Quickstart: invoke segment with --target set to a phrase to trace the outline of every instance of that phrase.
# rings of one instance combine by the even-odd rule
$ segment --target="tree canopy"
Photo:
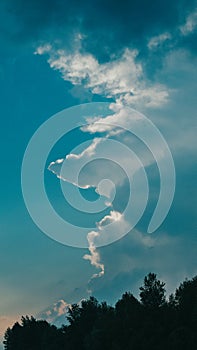
[[[144,284],[140,289],[140,301],[130,292],[125,292],[113,307],[104,302],[100,302],[94,297],[84,300],[79,304],[73,304],[66,315],[67,323],[58,328],[43,320],[37,320],[33,317],[26,316],[22,318],[20,323],[16,322],[12,328],[8,328],[4,337],[4,350],[11,350],[101,350],[99,349],[108,350],[167,350],[196,350],[197,338],[197,276],[190,280],[185,280],[167,300],[165,294],[165,283],[160,281],[154,273],[149,273],[144,279]]]
[[[165,287],[164,289],[165,283],[161,282],[157,279],[156,274],[152,273],[149,273],[148,276],[145,276],[144,281],[144,286],[140,287],[140,296],[142,304],[147,307],[153,308],[162,306],[165,302]]]

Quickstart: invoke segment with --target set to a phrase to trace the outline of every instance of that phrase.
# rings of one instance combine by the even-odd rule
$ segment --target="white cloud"
[[[99,172],[95,171],[91,168],[92,171],[86,172],[86,176],[83,176],[82,180],[79,183],[78,175],[82,167],[87,163],[95,159],[96,149],[97,151],[98,146],[105,142],[106,138],[94,138],[91,143],[89,142],[84,142],[84,146],[86,146],[83,151],[79,153],[71,153],[66,156],[65,159],[58,159],[50,163],[48,167],[48,170],[55,174],[59,178],[64,181],[67,181],[80,188],[87,189],[91,187],[95,187],[96,188],[99,181]],[[78,146],[75,151],[76,152],[78,151]],[[102,145],[101,149],[104,147]],[[80,146],[79,148],[81,148],[81,144]]]
[[[138,297],[139,277],[140,274],[142,279],[145,275],[145,274],[151,271],[161,274],[166,270],[171,269],[174,264],[173,257],[175,257],[176,247],[178,241],[176,237],[172,237],[165,232],[161,232],[156,234],[147,234],[134,228],[124,239],[118,241],[116,244],[108,246],[100,252],[100,257],[103,263],[106,267],[105,273],[103,277],[99,282],[95,279],[91,280],[91,285],[90,283],[91,290],[99,295],[105,295],[105,298],[117,300],[125,290],[132,290]],[[177,282],[176,276],[174,274],[175,281]]]
[[[135,159],[132,154],[128,155],[126,148],[118,150],[110,141],[109,137],[113,135],[122,142],[124,139],[124,132],[116,125],[120,124],[125,128],[129,130],[140,130],[146,134],[145,138],[150,142],[154,155],[158,159],[165,158],[165,153],[162,147],[158,147],[158,138],[150,136],[143,119],[138,112],[128,113],[127,106],[155,108],[164,104],[168,101],[169,90],[164,85],[148,81],[143,70],[143,66],[137,59],[138,51],[126,49],[120,58],[116,58],[106,63],[99,63],[97,59],[92,55],[88,53],[82,53],[78,50],[73,53],[68,53],[63,50],[55,50],[51,48],[48,61],[51,67],[61,72],[63,79],[69,81],[75,86],[81,85],[93,93],[113,98],[115,102],[111,104],[111,114],[104,118],[99,117],[88,120],[89,125],[80,130],[93,134],[96,133],[105,133],[105,137],[95,138],[80,152],[74,151],[65,157],[50,163],[48,169],[64,181],[69,182],[78,187],[87,189],[93,186],[98,193],[98,187],[102,173],[102,169],[94,163],[93,167],[89,166],[79,181],[78,175],[83,166],[102,156],[115,161],[124,168],[128,170],[130,180],[141,167],[148,165],[154,162],[153,157],[147,157],[144,153],[142,163]],[[106,237],[117,235],[117,239],[121,237],[123,232],[128,232],[133,220],[128,217],[116,212],[112,206],[111,212],[100,220],[96,229],[88,233],[87,238],[89,245],[89,250],[90,254],[85,254],[84,259],[89,260],[91,264],[101,271],[93,275],[93,278],[103,276],[105,269],[104,265],[101,261],[100,254],[96,248],[99,243],[106,241]],[[153,48],[170,38],[169,33],[166,33],[154,38],[149,43],[149,48]],[[116,186],[120,184],[119,174],[114,174],[113,182]],[[138,205],[145,200],[139,189],[137,203]],[[109,193],[105,193],[111,206],[113,200]],[[148,245],[153,244],[150,240],[146,239],[141,244]],[[108,168],[108,176],[105,177],[111,179],[111,169],[106,167],[106,172]],[[114,222],[117,226],[109,225]]]
[[[97,59],[92,54],[86,53],[82,53],[78,50],[73,53],[68,53],[63,50],[55,50],[52,48],[48,50],[48,46],[38,47],[36,52],[39,54],[45,53],[47,48],[49,56],[48,62],[52,68],[60,71],[64,80],[70,81],[74,85],[83,85],[84,88],[91,90],[93,94],[97,94],[120,101],[128,104],[131,106],[155,107],[166,103],[168,98],[168,91],[166,87],[160,84],[152,83],[146,79],[144,71],[141,63],[137,61],[138,50],[125,49],[125,50],[121,57],[112,60],[106,63],[99,63]]]
[[[130,225],[130,230],[137,222],[137,218],[140,218],[146,205],[148,197],[148,185],[144,167],[148,166],[156,161],[160,172],[164,171],[168,165],[168,150],[158,131],[153,125],[149,123],[145,117],[127,107],[122,107],[112,104],[111,109],[116,111],[104,118],[94,119],[92,123],[88,120],[90,124],[82,129],[84,132],[95,133],[106,133],[105,137],[97,138],[92,141],[82,152],[78,153],[74,152],[66,157],[64,162],[60,161],[53,162],[49,165],[49,169],[59,177],[64,180],[84,189],[93,187],[97,193],[101,193],[104,197],[105,207],[102,207],[103,202],[95,201],[94,203],[86,201],[69,193],[69,202],[78,209],[83,211],[97,213],[105,208],[108,202],[113,209],[114,188],[118,190],[127,177],[132,189],[132,196],[128,199],[128,204],[125,210],[125,219]],[[127,134],[127,139],[129,136],[127,130],[130,130],[150,148],[151,152],[145,149],[140,154],[140,158],[132,149],[133,136],[131,134],[131,141],[126,143],[124,141],[125,133],[117,134],[115,139],[109,139],[110,133],[117,130],[119,126],[125,127]],[[129,231],[126,226],[124,231],[122,224],[120,228],[117,223],[113,225],[113,233],[105,227],[106,237],[102,235],[94,237],[101,242],[111,242],[117,239],[110,239],[114,237],[120,238]],[[120,170],[112,172],[110,162],[106,162],[104,171],[97,160],[103,158],[114,162],[124,171],[123,176]],[[162,200],[163,208],[168,204],[166,192],[171,190],[167,183],[168,191],[163,192]],[[100,186],[102,179],[108,179],[113,182],[113,186]],[[139,143],[139,139],[135,138],[135,143]],[[99,186],[102,187],[100,192]],[[81,206],[79,207],[79,201]]]
[[[97,224],[97,231],[93,231],[89,232],[87,236],[89,244],[89,250],[90,254],[85,254],[83,258],[90,261],[91,265],[95,266],[98,269],[100,269],[100,272],[93,275],[91,279],[97,278],[103,276],[105,272],[105,267],[103,263],[101,261],[100,255],[96,247],[97,247],[98,242],[103,239],[105,240],[106,233],[105,231],[105,227],[106,227],[110,224],[116,222],[121,226],[124,224],[124,218],[122,214],[117,211],[112,210],[109,215],[104,216]],[[115,232],[111,232],[112,235]]]
[[[140,154],[141,165],[134,160],[131,152],[129,153],[126,148],[124,150],[120,145],[116,148],[114,143],[110,144],[108,139],[112,134],[121,143],[129,146],[131,150],[135,149],[137,148],[133,146],[140,143],[132,136],[131,132],[142,141],[147,143],[156,160],[158,161],[165,158],[166,154],[165,150],[165,146],[162,142],[157,130],[142,114],[116,103],[117,104],[111,104],[112,113],[104,118],[98,118],[91,121],[90,119],[86,120],[89,124],[81,129],[84,131],[92,134],[97,133],[106,133],[105,138],[103,138],[104,142],[97,147],[95,154],[96,156],[99,151],[101,146],[105,149],[107,154],[107,147],[108,143],[112,147],[111,154],[111,159],[116,160],[118,164],[122,164],[124,169],[126,169],[129,162],[132,162],[132,175],[142,166],[147,166],[151,164],[155,161],[153,157],[146,152]]]
[[[98,224],[98,228],[102,230],[102,226],[106,225],[114,221],[120,221],[122,217],[122,214],[116,211],[111,211],[109,215],[107,215],[101,219],[99,223]]]
[[[186,19],[185,23],[181,26],[180,25],[180,30],[183,35],[185,36],[191,33],[196,29],[197,25],[197,9],[195,9],[195,11],[190,14],[189,15]]]
[[[112,110],[111,114],[103,118],[90,119],[90,118],[87,119],[88,125],[84,127],[82,127],[82,131],[87,132],[94,134],[95,133],[102,133],[107,132],[107,137],[111,136],[111,132],[116,131],[118,128],[118,124],[119,125],[121,126],[119,128],[123,127],[127,130],[132,130],[132,126],[135,124],[143,121],[142,117],[138,112],[132,111],[126,107],[124,107],[119,101],[111,104],[111,110]],[[123,129],[122,132],[124,131]]]
[[[100,272],[93,275],[91,279],[95,278],[100,277],[103,275],[104,275],[104,264],[100,262],[100,255],[98,251],[94,242],[97,237],[99,236],[99,232],[93,231],[92,231],[88,233],[87,237],[89,244],[89,250],[90,254],[86,254],[82,257],[86,260],[88,260],[92,263],[90,264],[94,266],[98,269],[100,269]]]
[[[42,45],[38,47],[37,48],[34,53],[34,54],[38,55],[42,55],[47,53],[50,52],[51,48],[52,50],[52,46],[49,44],[44,44],[46,45]]]
[[[97,145],[104,139],[98,138],[94,138],[92,143],[83,151],[79,154],[73,154],[71,153],[66,156],[66,159],[79,159],[85,156],[85,157],[89,157],[94,155],[96,150]]]
[[[157,36],[152,37],[149,41],[147,47],[151,50],[153,50],[158,48],[158,46],[162,45],[165,41],[171,39],[171,34],[167,32],[161,34]]]
[[[169,95],[169,91],[165,90],[162,84],[155,84],[154,86],[146,87],[146,88],[139,91],[139,94],[131,95],[128,93],[124,95],[121,95],[117,100],[117,102],[123,104],[121,105],[126,105],[138,107],[146,106],[148,108],[156,108],[166,103],[167,103]]]
[[[124,169],[129,169],[128,172],[132,176],[142,165],[133,155],[132,151],[121,142],[109,139],[109,137],[112,133],[116,134],[118,121],[122,120],[122,125],[129,129],[138,121],[144,123],[134,111],[134,115],[132,116],[125,110],[123,109],[118,112],[105,118],[100,118],[96,121],[83,128],[83,131],[91,133],[107,132],[106,137],[94,138],[91,143],[89,141],[84,143],[75,149],[73,153],[68,154],[64,159],[58,159],[49,164],[48,169],[52,172],[59,178],[64,181],[71,183],[80,188],[87,189],[91,187],[94,187],[97,193],[100,193],[99,186],[101,179],[103,180],[103,170],[100,166],[100,162],[91,162],[93,161],[104,158],[115,162],[120,165]],[[116,186],[122,183],[123,179],[120,172],[118,171],[113,174],[113,184]],[[105,165],[105,179],[111,179],[111,163]],[[109,200],[110,196],[109,189],[111,188],[113,196],[114,187],[113,186],[107,187],[102,185],[102,190],[106,189],[106,196]],[[80,170],[87,164],[89,165],[81,172],[81,176],[79,177]],[[78,149],[83,145],[83,152],[78,152]],[[123,138],[123,132],[122,130],[121,138]],[[116,136],[121,136],[118,132]],[[101,192],[104,196],[105,192]]]

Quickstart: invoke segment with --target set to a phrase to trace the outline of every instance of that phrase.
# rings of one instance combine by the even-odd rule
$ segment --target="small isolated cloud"
[[[189,14],[189,15],[186,19],[185,23],[181,26],[180,25],[180,30],[182,34],[182,35],[186,36],[195,31],[195,30],[197,26],[197,9],[194,9],[196,10]]]
[[[52,48],[50,44],[46,44],[44,45],[38,46],[34,53],[36,55],[42,55],[47,53],[48,51],[49,53]]]
[[[168,40],[172,39],[171,38],[171,34],[167,32],[166,32],[164,33],[163,33],[157,36],[152,37],[149,41],[148,44],[148,48],[151,50],[157,49],[159,45],[160,46],[161,45]]]

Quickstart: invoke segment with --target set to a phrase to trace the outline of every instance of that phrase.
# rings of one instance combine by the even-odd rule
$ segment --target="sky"
[[[100,300],[107,300],[111,305],[128,289],[136,295],[145,275],[151,271],[166,282],[167,293],[172,292],[184,278],[196,275],[197,232],[196,217],[196,181],[197,169],[196,156],[197,146],[196,137],[197,25],[197,2],[192,0],[148,1],[90,1],[3,0],[0,4],[0,37],[1,57],[0,66],[1,88],[1,190],[0,233],[1,237],[0,254],[0,338],[8,326],[25,314],[46,319],[59,325],[64,322],[66,310],[71,303],[76,303],[92,294]],[[21,187],[21,172],[25,151],[30,140],[44,122],[46,127],[45,133],[34,145],[35,154],[28,161]],[[36,185],[43,180],[47,195],[54,209],[67,225],[62,233],[59,224],[45,210],[42,194]],[[161,210],[154,230],[150,232],[149,225],[159,199],[161,199]],[[41,155],[54,137],[54,142],[49,150],[42,169],[40,165]],[[39,217],[40,226],[33,220],[26,207],[27,201]],[[62,119],[56,134],[56,121]],[[43,232],[42,225],[46,226],[51,232]],[[130,193],[133,201],[127,208]],[[63,132],[73,126],[70,132]],[[26,202],[22,196],[26,192]]]

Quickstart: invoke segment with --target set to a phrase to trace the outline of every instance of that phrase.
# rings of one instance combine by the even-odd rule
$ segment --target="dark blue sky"
[[[197,250],[196,229],[196,106],[196,85],[197,4],[194,0],[154,1],[85,1],[6,0],[0,3],[0,29],[1,61],[0,66],[1,88],[1,192],[0,233],[1,237],[0,256],[0,333],[9,324],[23,314],[45,315],[45,310],[53,309],[53,304],[62,299],[67,303],[77,302],[88,295],[87,289],[91,288],[93,294],[100,299],[107,299],[111,304],[126,290],[131,290],[136,294],[145,274],[152,271],[167,282],[167,291],[172,291],[180,280],[196,274],[196,254]],[[121,240],[99,249],[100,261],[105,267],[105,274],[89,282],[91,276],[99,270],[83,257],[89,250],[68,247],[48,238],[33,222],[24,204],[21,188],[21,166],[24,153],[30,138],[40,125],[56,113],[66,108],[82,103],[106,101],[127,104],[145,114],[158,128],[163,134],[172,152],[176,170],[176,188],[174,200],[169,213],[162,225],[151,236],[147,236],[147,226],[155,204],[154,199],[158,197],[159,185],[156,166],[151,163],[145,166],[146,170],[150,177],[150,187],[152,191],[152,199],[143,217],[135,229]],[[86,138],[93,139],[94,135],[84,136],[83,131],[56,146],[49,158],[50,162],[65,156],[71,149]],[[66,210],[59,194],[59,182],[55,175],[48,171],[46,163],[46,183],[50,198],[60,210]],[[119,200],[122,205],[126,191],[123,186],[119,194]],[[82,220],[71,211],[71,218],[80,226]],[[62,316],[62,303],[54,318]],[[142,152],[145,164],[148,156]],[[90,192],[88,198],[92,200]]]

